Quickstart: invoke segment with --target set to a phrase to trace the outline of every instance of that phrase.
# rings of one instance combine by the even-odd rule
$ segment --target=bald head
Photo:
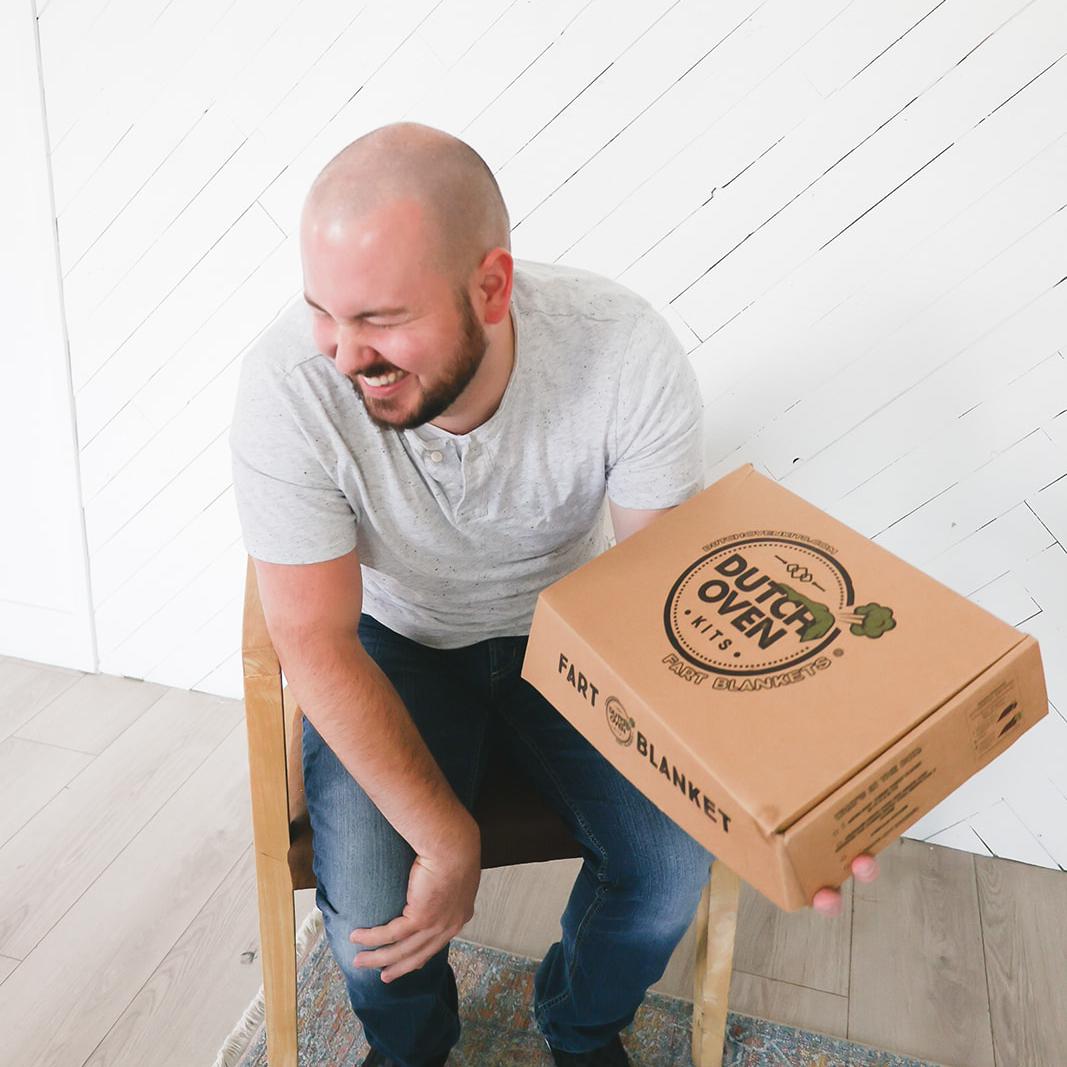
[[[457,286],[463,285],[488,251],[498,246],[510,250],[510,220],[497,182],[482,158],[468,144],[436,128],[404,121],[380,127],[351,142],[326,165],[314,181],[304,203],[301,226],[305,236],[342,242],[355,238],[370,219],[398,208],[414,216],[414,225],[424,240],[424,252],[436,270]]]

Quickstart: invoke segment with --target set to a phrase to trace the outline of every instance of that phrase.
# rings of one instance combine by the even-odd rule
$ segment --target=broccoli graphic
[[[800,641],[808,641],[820,638],[833,626],[835,620],[833,615],[826,605],[813,600],[805,596],[792,587],[782,582],[777,582],[778,587],[787,595],[789,599],[806,607],[813,616],[813,620],[805,627],[800,636]]]
[[[891,609],[873,602],[855,607],[851,612],[842,613],[839,618],[842,623],[850,623],[850,631],[853,635],[877,638],[897,625]],[[816,640],[825,635],[834,624],[836,618],[826,605],[805,596],[787,584],[778,581],[777,586],[793,601],[805,606],[814,618],[806,625],[800,636],[801,641]]]
[[[892,609],[872,602],[867,604],[858,606],[850,613],[841,615],[841,620],[853,622],[849,631],[857,636],[876,638],[895,627],[896,623],[892,613]]]

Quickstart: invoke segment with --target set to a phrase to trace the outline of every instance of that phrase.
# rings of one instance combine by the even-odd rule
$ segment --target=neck
[[[429,424],[453,434],[466,434],[486,422],[498,409],[513,370],[515,341],[511,307],[500,323],[485,327],[490,342],[481,364],[459,401],[444,414]]]

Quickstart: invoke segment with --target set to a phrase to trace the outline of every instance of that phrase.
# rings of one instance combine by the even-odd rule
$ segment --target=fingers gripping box
[[[876,854],[1048,713],[1039,643],[836,520],[746,464],[541,592],[535,610],[521,676],[540,691],[613,765],[690,835],[783,910],[805,908],[819,888],[844,883],[858,854]]]

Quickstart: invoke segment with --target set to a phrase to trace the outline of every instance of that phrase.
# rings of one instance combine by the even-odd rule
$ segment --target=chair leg
[[[712,865],[711,876],[704,889],[698,909],[692,1037],[692,1059],[695,1067],[721,1067],[724,1046],[740,887],[738,876],[717,857]]]
[[[256,863],[260,935],[268,1057],[269,1067],[298,1067],[295,903],[291,872],[288,863],[256,851]]]

